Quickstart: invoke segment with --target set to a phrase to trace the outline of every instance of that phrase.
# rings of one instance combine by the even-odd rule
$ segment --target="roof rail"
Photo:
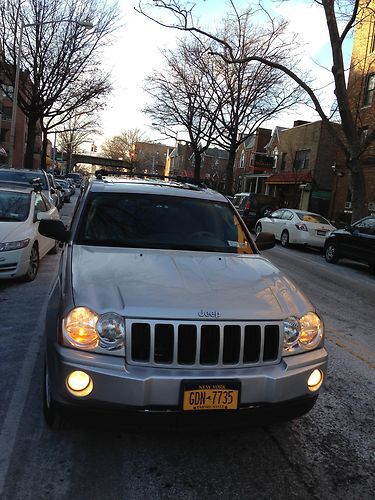
[[[193,177],[181,176],[170,176],[158,174],[152,174],[140,172],[126,172],[108,171],[101,169],[97,171],[96,170],[95,175],[98,180],[100,180],[104,177],[109,176],[120,176],[136,178],[140,178],[166,180],[172,180],[180,183],[192,185],[196,187],[207,188],[208,186],[202,181],[196,181]]]

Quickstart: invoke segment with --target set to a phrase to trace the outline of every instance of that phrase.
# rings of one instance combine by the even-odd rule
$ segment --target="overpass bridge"
[[[71,168],[74,168],[75,164],[83,163],[101,166],[103,167],[118,168],[123,168],[127,169],[131,171],[134,168],[131,164],[123,160],[119,160],[91,155],[83,153],[84,154],[80,154],[72,154],[71,161]]]

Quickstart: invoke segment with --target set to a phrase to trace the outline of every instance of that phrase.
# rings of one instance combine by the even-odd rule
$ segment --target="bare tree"
[[[114,159],[121,159],[127,162],[134,164],[135,160],[133,157],[134,147],[134,143],[142,141],[147,141],[145,134],[138,129],[136,128],[122,131],[119,135],[113,137],[105,141],[101,147],[101,151],[106,157]]]
[[[0,39],[4,52],[4,57],[1,68],[8,82],[14,82],[18,56],[18,47],[21,40],[21,59],[20,86],[18,96],[19,105],[28,118],[28,135],[25,165],[32,168],[37,123],[71,112],[99,96],[104,95],[110,90],[108,76],[100,71],[100,51],[110,40],[109,36],[116,28],[118,17],[118,6],[107,2],[104,6],[100,0],[83,0],[79,2],[72,0],[61,2],[57,0],[8,0],[0,5]],[[93,22],[96,26],[88,31],[84,25]],[[20,31],[23,27],[23,37],[20,41]]]
[[[266,66],[283,72],[305,92],[322,120],[327,126],[330,133],[346,157],[346,165],[350,173],[350,181],[352,196],[352,221],[356,220],[367,214],[366,201],[366,187],[362,159],[364,154],[375,141],[375,127],[367,128],[366,134],[362,133],[363,127],[358,109],[363,104],[363,95],[349,95],[346,80],[346,69],[344,63],[343,44],[358,23],[374,16],[374,9],[372,0],[348,2],[342,2],[338,0],[317,0],[313,2],[322,7],[325,17],[331,46],[332,66],[331,70],[334,84],[334,92],[341,121],[343,140],[332,123],[330,115],[324,109],[323,102],[318,93],[302,74],[285,62],[269,57],[269,54],[261,51],[243,55],[237,53],[230,41],[202,29],[194,23],[192,4],[187,5],[179,0],[154,0],[152,5],[157,9],[172,15],[171,21],[163,22],[142,5],[142,0],[137,10],[159,24],[169,27],[190,32],[197,35],[204,35],[215,42],[221,45],[222,49],[218,51],[225,62],[239,64],[253,62],[258,62]],[[268,34],[272,37],[278,24],[269,14],[268,19]],[[234,1],[230,0],[235,15],[240,22],[240,17],[236,9]]]
[[[207,48],[198,33],[194,43],[185,46],[185,52],[189,55],[182,58],[180,50],[174,59],[170,57],[167,60],[169,74],[176,75],[173,80],[170,76],[159,77],[158,103],[151,109],[154,120],[158,114],[161,121],[172,120],[185,125],[191,136],[194,131],[194,122],[189,122],[191,111],[206,126],[200,131],[199,140],[206,139],[207,143],[213,143],[226,150],[229,154],[226,172],[225,193],[231,194],[233,182],[233,171],[236,152],[240,144],[248,138],[265,121],[280,112],[300,102],[302,93],[297,85],[287,85],[286,78],[282,72],[270,69],[258,63],[244,62],[234,65],[223,58],[211,55],[219,52],[221,46],[217,40],[226,39],[236,57],[241,57],[261,50],[274,60],[287,62],[290,58],[289,47],[274,42],[285,31],[285,23],[281,23],[276,27],[273,36],[251,23],[252,10],[245,10],[242,14],[228,15],[218,33]],[[210,136],[205,132],[210,129]],[[167,108],[165,102],[171,103]],[[155,80],[154,75],[150,80]]]
[[[212,59],[208,57],[207,50],[200,41],[183,39],[179,41],[175,51],[164,51],[164,71],[155,72],[146,79],[145,91],[153,98],[150,103],[144,110],[151,118],[156,127],[167,136],[172,137],[167,131],[174,127],[184,127],[189,137],[189,142],[194,159],[194,177],[196,181],[200,181],[200,174],[202,155],[209,147],[214,137],[215,123],[220,110],[220,105],[218,89],[222,76],[216,73]]]

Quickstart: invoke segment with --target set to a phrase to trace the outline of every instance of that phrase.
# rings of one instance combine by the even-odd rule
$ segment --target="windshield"
[[[252,246],[239,221],[228,203],[216,202],[201,199],[155,195],[120,193],[93,193],[89,199],[81,219],[76,240],[78,244],[92,245],[166,249],[239,253],[253,253]]]
[[[331,225],[329,221],[323,217],[317,214],[306,213],[300,212],[296,212],[296,213],[300,220],[307,222],[318,223],[327,224]]]
[[[8,181],[21,182],[29,184],[32,184],[32,181],[37,178],[40,179],[42,186],[42,190],[48,190],[46,179],[43,173],[33,172],[24,172],[21,168],[19,171],[15,170],[4,171],[0,171],[0,180]]]
[[[0,190],[0,221],[7,221],[12,222],[17,221],[21,222],[26,220],[28,216],[30,207],[30,199],[31,197],[29,193],[19,193],[10,191],[6,191]]]

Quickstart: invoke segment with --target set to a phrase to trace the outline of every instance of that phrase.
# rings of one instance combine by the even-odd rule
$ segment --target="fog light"
[[[93,383],[91,377],[86,373],[82,371],[75,371],[70,373],[66,380],[67,387],[70,393],[76,396],[86,396],[92,392],[93,387]]]
[[[323,382],[323,374],[319,369],[315,369],[310,375],[308,381],[308,387],[310,391],[314,392],[318,390],[321,386]]]

